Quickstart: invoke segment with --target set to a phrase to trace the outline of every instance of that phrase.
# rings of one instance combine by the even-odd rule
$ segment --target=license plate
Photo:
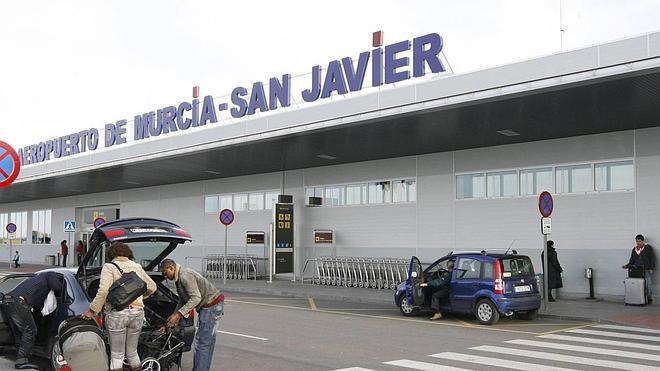
[[[525,292],[529,292],[531,291],[531,287],[528,285],[524,285],[526,286],[516,286],[515,285],[514,290],[516,293]]]

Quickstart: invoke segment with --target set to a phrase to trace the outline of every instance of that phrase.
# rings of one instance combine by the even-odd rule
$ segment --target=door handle
[[[472,287],[478,287],[479,285],[479,283],[474,283],[473,282]]]

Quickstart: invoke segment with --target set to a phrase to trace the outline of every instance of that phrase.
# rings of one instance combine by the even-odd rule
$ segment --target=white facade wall
[[[486,248],[510,248],[531,256],[537,271],[541,272],[540,253],[542,246],[536,196],[456,200],[455,181],[457,173],[503,170],[634,158],[636,190],[554,195],[553,238],[564,272],[564,287],[558,295],[580,297],[588,293],[588,282],[583,276],[583,268],[595,268],[595,288],[597,296],[621,296],[626,272],[620,267],[627,261],[637,233],[645,234],[650,244],[660,246],[660,225],[658,221],[660,168],[660,128],[652,128],[511,145],[423,155],[231,178],[0,205],[0,213],[28,210],[28,239],[31,228],[32,210],[52,209],[52,245],[22,245],[13,249],[21,252],[23,262],[43,263],[45,255],[59,252],[59,241],[68,237],[62,232],[63,220],[76,218],[76,208],[106,205],[120,205],[121,217],[146,216],[160,218],[180,224],[193,235],[194,242],[180,247],[173,257],[193,267],[200,265],[200,257],[223,252],[224,229],[215,214],[205,214],[204,195],[274,190],[294,196],[298,272],[307,258],[331,254],[328,247],[313,247],[312,230],[317,229],[334,229],[336,236],[337,254],[347,256],[402,257],[419,256],[422,261],[431,261],[453,250],[480,250]],[[305,206],[305,186],[341,184],[413,177],[417,178],[417,203],[310,208]],[[236,222],[229,228],[229,253],[245,253],[244,234],[248,229],[268,231],[272,210],[236,212]],[[251,246],[249,253],[263,255],[263,249]],[[9,256],[8,246],[3,246],[0,256]]]

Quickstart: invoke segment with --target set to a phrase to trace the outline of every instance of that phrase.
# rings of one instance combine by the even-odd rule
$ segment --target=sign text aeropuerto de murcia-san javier
[[[333,94],[345,95],[362,89],[370,67],[371,86],[376,87],[385,84],[391,84],[426,75],[428,66],[432,74],[446,71],[439,56],[443,46],[443,40],[440,35],[433,33],[399,42],[360,53],[355,66],[351,57],[330,61],[324,71],[320,64],[311,68],[311,85],[299,93],[303,101],[312,102],[329,97]],[[210,95],[189,102],[185,101],[175,106],[169,106],[134,116],[132,141],[139,141],[148,138],[218,122],[219,112],[228,111],[232,118],[239,118],[290,106],[291,100],[291,74],[284,74],[281,78],[275,77],[269,79],[267,92],[262,82],[255,82],[250,90],[242,86],[235,87],[230,95],[230,102],[214,102],[214,98]],[[53,159],[96,150],[100,144],[103,133],[103,147],[110,147],[127,143],[127,120],[123,119],[107,125],[101,130],[93,128],[17,149],[22,165],[36,164]],[[412,54],[412,64],[409,57],[401,55],[405,52]]]

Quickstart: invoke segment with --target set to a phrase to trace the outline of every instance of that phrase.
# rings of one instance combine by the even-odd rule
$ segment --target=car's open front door
[[[406,283],[406,291],[408,302],[416,306],[424,304],[424,297],[423,288],[420,286],[423,281],[423,271],[422,266],[420,262],[417,257],[413,256],[410,262],[408,274],[408,279]]]

